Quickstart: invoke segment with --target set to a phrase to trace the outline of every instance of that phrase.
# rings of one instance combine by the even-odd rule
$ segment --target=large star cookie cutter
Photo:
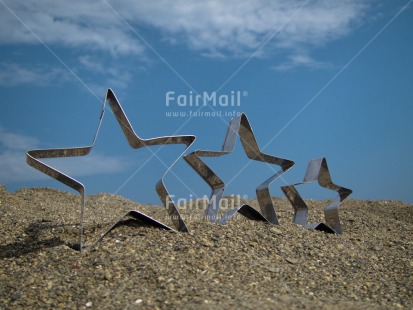
[[[26,160],[29,165],[47,175],[75,190],[80,194],[82,200],[80,226],[79,243],[73,247],[81,251],[83,246],[84,214],[85,204],[85,187],[82,183],[39,160],[43,158],[55,158],[85,156],[88,155],[94,146],[101,126],[107,101],[116,118],[131,148],[137,149],[149,146],[172,144],[185,144],[185,149],[168,168],[156,185],[156,190],[171,219],[173,224],[178,231],[187,232],[189,231],[177,208],[170,196],[164,183],[164,178],[176,163],[197,138],[193,135],[177,136],[167,136],[148,139],[143,139],[138,136],[133,129],[126,115],[112,90],[108,89],[103,104],[98,126],[91,145],[82,147],[54,149],[32,150],[27,152]],[[170,230],[174,229],[136,210],[131,210],[121,217],[118,222],[107,231],[100,236],[99,241],[121,221],[126,216],[130,216],[138,219],[149,225],[164,228]]]
[[[197,150],[189,154],[184,156],[184,160],[192,167],[211,188],[212,192],[209,200],[209,204],[206,210],[205,217],[209,220],[223,225],[227,222],[238,212],[250,219],[254,220],[267,221],[272,224],[279,224],[269,189],[270,184],[288,170],[294,165],[293,161],[265,154],[261,152],[254,135],[246,114],[242,113],[231,120],[227,132],[221,151],[215,151]],[[260,207],[261,213],[250,206],[245,204],[234,208],[228,211],[218,219],[218,214],[223,196],[225,185],[221,179],[200,157],[218,157],[229,154],[234,151],[237,136],[239,136],[244,150],[246,154],[250,159],[280,166],[280,170],[265,181],[256,188],[257,199]]]
[[[344,199],[346,199],[352,192],[352,190],[336,185],[332,181],[325,157],[317,159],[310,160],[303,182],[293,184],[281,187],[282,190],[294,209],[294,217],[293,222],[309,229],[314,229],[332,233],[342,234],[342,230],[339,218],[338,208]],[[296,189],[295,186],[303,184],[313,183],[317,180],[320,186],[337,192],[338,196],[333,199],[324,209],[325,223],[315,223],[307,224],[308,211],[308,207]]]

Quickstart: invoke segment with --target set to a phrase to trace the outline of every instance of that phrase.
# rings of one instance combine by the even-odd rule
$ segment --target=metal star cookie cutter
[[[352,192],[352,190],[336,185],[332,181],[325,157],[317,159],[310,160],[303,182],[293,184],[281,187],[282,190],[294,209],[294,217],[293,222],[309,229],[314,229],[332,233],[342,234],[342,230],[339,218],[338,208],[344,199],[346,199]],[[317,223],[307,224],[308,211],[308,207],[294,186],[305,184],[312,183],[318,181],[319,185],[323,187],[337,192],[338,196],[329,204],[324,208],[325,223]]]
[[[184,160],[192,167],[211,188],[212,192],[209,200],[209,204],[206,210],[205,217],[209,220],[223,225],[227,222],[238,212],[248,218],[253,220],[266,221],[272,224],[278,225],[279,223],[269,189],[270,184],[288,170],[294,165],[293,161],[265,154],[261,152],[254,135],[246,114],[242,113],[230,121],[230,122],[221,151],[217,151],[197,150],[189,154],[184,156]],[[261,213],[250,206],[245,204],[232,209],[225,213],[222,217],[218,219],[218,214],[225,187],[224,183],[219,177],[200,157],[219,157],[233,152],[235,145],[237,136],[239,136],[243,147],[246,154],[250,159],[280,166],[280,170],[261,184],[256,189],[257,197],[260,207]]]
[[[103,104],[98,126],[91,145],[82,147],[54,149],[32,150],[27,152],[26,160],[28,164],[34,168],[79,192],[82,199],[79,240],[79,245],[73,246],[81,252],[83,245],[84,216],[85,202],[85,187],[81,182],[42,162],[38,159],[45,158],[55,158],[84,156],[88,155],[94,146],[101,126],[107,101],[116,118],[131,148],[137,149],[141,147],[169,144],[185,144],[185,149],[168,168],[156,185],[156,191],[171,218],[176,230],[185,232],[189,231],[177,208],[170,197],[164,182],[165,177],[175,164],[184,154],[196,139],[194,135],[185,135],[167,136],[148,139],[143,139],[138,136],[133,129],[126,115],[112,90],[108,89]],[[119,221],[126,216],[132,216],[150,225],[160,227],[167,229],[173,229],[168,226],[136,210],[131,210],[121,217],[122,218],[98,239],[100,240],[117,225]]]

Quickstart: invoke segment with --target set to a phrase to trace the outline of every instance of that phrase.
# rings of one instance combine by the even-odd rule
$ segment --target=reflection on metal
[[[282,186],[281,188],[293,207],[294,209],[294,223],[304,226],[310,229],[315,229],[327,232],[341,234],[342,230],[339,219],[338,208],[342,201],[352,193],[352,190],[336,185],[332,182],[326,160],[323,156],[323,158],[312,160],[309,163],[303,182],[293,184],[293,185]],[[319,185],[323,187],[337,192],[338,196],[328,205],[324,208],[325,219],[325,223],[317,223],[307,224],[308,211],[308,207],[294,186],[310,183],[318,181]]]
[[[205,216],[208,220],[222,224],[224,224],[238,212],[246,217],[254,220],[267,221],[273,224],[279,224],[269,189],[271,183],[294,165],[294,162],[289,160],[280,158],[262,153],[258,145],[249,122],[246,115],[244,113],[232,119],[229,125],[223,146],[221,151],[213,151],[197,150],[185,156],[184,159],[201,177],[211,188],[212,192],[206,212]],[[237,135],[239,135],[242,145],[246,154],[250,159],[280,166],[280,170],[256,188],[257,198],[261,209],[261,213],[257,211],[249,205],[242,205],[228,211],[219,219],[218,214],[225,187],[224,183],[219,177],[200,157],[219,157],[233,152],[235,146]]]
[[[156,186],[157,193],[167,210],[169,215],[172,220],[174,225],[177,230],[187,232],[188,229],[171,198],[164,184],[164,178],[177,161],[182,157],[185,152],[195,140],[195,136],[191,135],[181,136],[168,136],[149,139],[141,139],[134,131],[115,95],[111,89],[108,89],[106,95],[102,108],[101,114],[96,132],[91,145],[82,147],[57,149],[31,150],[27,152],[26,160],[29,165],[77,191],[78,191],[82,199],[81,212],[79,244],[75,246],[78,250],[82,250],[82,244],[85,201],[85,187],[82,183],[50,166],[38,160],[44,158],[55,158],[85,156],[89,154],[95,144],[103,118],[106,104],[107,101],[118,122],[131,148],[137,149],[149,146],[172,144],[185,144],[185,149],[166,171]],[[170,228],[137,211],[130,211],[127,215],[133,216],[140,214],[139,218],[148,224],[168,228]]]

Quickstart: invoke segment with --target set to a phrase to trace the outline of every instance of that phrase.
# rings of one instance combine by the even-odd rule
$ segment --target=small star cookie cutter
[[[84,156],[88,155],[94,146],[101,126],[105,110],[106,102],[108,102],[110,107],[120,126],[131,148],[137,149],[149,146],[172,144],[185,144],[185,149],[168,168],[156,185],[156,191],[167,211],[177,231],[187,232],[189,231],[184,221],[170,196],[164,183],[164,178],[176,163],[197,138],[192,135],[185,135],[167,136],[148,139],[143,139],[138,136],[133,129],[126,115],[112,90],[108,89],[103,104],[98,126],[91,145],[82,147],[54,149],[31,150],[27,151],[26,158],[27,164],[41,172],[49,176],[79,192],[82,199],[80,224],[79,243],[73,247],[81,252],[83,245],[84,217],[85,201],[85,187],[81,182],[44,163],[39,159],[46,158],[55,158]],[[121,217],[118,222],[107,231],[99,237],[99,241],[109,232],[126,216],[130,216],[140,220],[150,225],[172,230],[172,228],[136,210],[131,210]]]
[[[342,229],[339,218],[338,208],[345,198],[346,199],[352,192],[352,190],[339,186],[333,183],[330,174],[327,164],[326,158],[324,157],[318,159],[310,160],[303,182],[297,183],[290,185],[280,187],[294,209],[294,215],[293,222],[309,229],[314,229],[324,231],[324,232],[342,234]],[[324,209],[325,223],[315,223],[307,224],[308,211],[308,207],[307,205],[298,192],[295,187],[298,185],[312,183],[317,181],[320,186],[337,192],[338,196],[331,201]]]
[[[266,221],[272,224],[278,225],[279,223],[269,189],[270,184],[288,170],[294,165],[293,161],[269,155],[262,153],[258,145],[247,117],[245,113],[242,113],[230,121],[227,132],[221,151],[217,151],[197,150],[189,154],[184,156],[184,160],[192,167],[211,188],[212,192],[209,200],[209,204],[206,210],[205,218],[213,222],[224,224],[230,220],[237,212],[252,220]],[[243,147],[246,154],[250,159],[280,166],[280,170],[256,188],[257,198],[260,207],[261,213],[252,207],[246,204],[233,208],[218,218],[218,214],[225,187],[224,183],[220,178],[200,157],[218,157],[232,153],[235,147],[237,135],[239,136]]]

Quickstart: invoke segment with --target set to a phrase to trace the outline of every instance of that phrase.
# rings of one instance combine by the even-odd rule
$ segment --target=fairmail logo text
[[[197,107],[210,105],[214,107],[237,107],[241,106],[241,98],[248,95],[248,91],[232,91],[226,94],[217,94],[216,90],[209,93],[205,91],[201,93],[195,93],[192,91],[186,94],[178,94],[174,91],[167,91],[165,97],[166,107],[177,107],[175,106],[184,107]]]

